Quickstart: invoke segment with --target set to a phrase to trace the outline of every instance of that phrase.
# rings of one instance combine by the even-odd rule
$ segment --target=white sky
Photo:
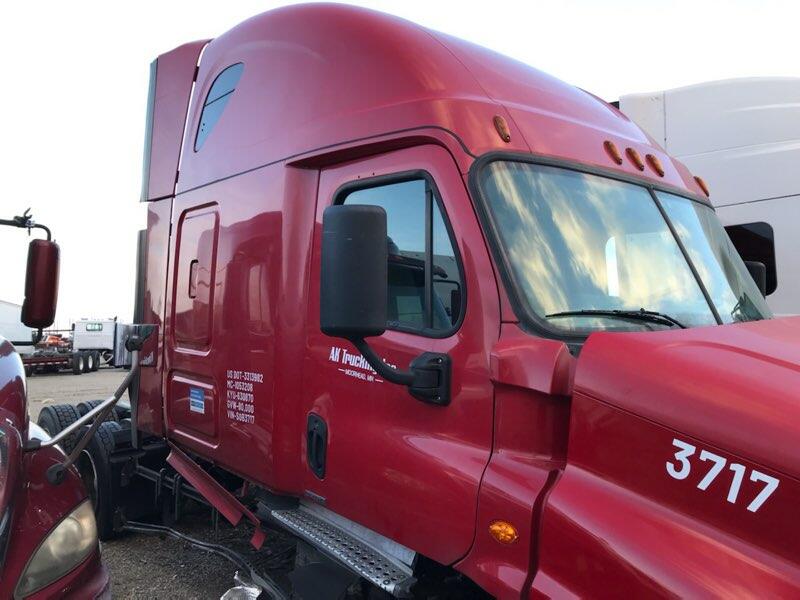
[[[217,36],[245,18],[289,2],[219,0],[167,1],[139,0],[133,3],[101,2],[4,2],[0,11],[0,56],[4,56],[0,91],[1,173],[0,217],[9,218],[30,206],[35,217],[52,229],[63,253],[57,326],[67,327],[73,318],[118,315],[127,322],[132,316],[136,231],[144,226],[144,209],[138,202],[149,63],[160,53],[191,40]],[[748,76],[800,76],[797,29],[800,22],[800,3],[789,1],[719,1],[575,0],[465,3],[427,0],[367,0],[352,2],[402,16],[429,27],[473,41],[522,60],[611,101],[625,93],[657,90],[717,79]],[[25,232],[0,227],[0,254],[3,258],[0,299],[21,303],[27,242]]]

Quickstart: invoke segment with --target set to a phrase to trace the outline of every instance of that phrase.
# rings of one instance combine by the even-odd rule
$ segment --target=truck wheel
[[[93,360],[93,364],[92,371],[97,371],[99,368],[101,360],[100,353],[97,351],[93,351],[92,354]]]
[[[88,401],[83,401],[77,404],[76,408],[81,417],[83,416],[103,402],[105,400],[92,400]],[[120,417],[117,407],[114,407],[106,417],[105,421],[119,421]]]
[[[84,373],[88,373],[94,371],[94,355],[90,352],[84,352]]]
[[[75,406],[64,404],[47,406],[42,409],[37,420],[38,425],[44,429],[50,436],[54,436],[81,417]],[[78,440],[82,431],[78,430],[65,438],[59,444],[65,453],[69,454]]]
[[[112,495],[113,489],[110,456],[114,449],[114,433],[121,429],[119,424],[115,422],[104,422],[98,428],[83,451],[78,461],[78,468],[94,508],[99,540],[105,541],[113,538],[116,534],[114,527],[114,517],[115,509]]]
[[[32,366],[27,366],[27,364],[24,368],[25,374],[27,378],[29,378],[34,375],[34,370]]]
[[[89,412],[92,409],[99,405],[103,400],[90,400],[88,401],[83,401],[77,404],[76,408],[81,416],[83,416]]]
[[[85,363],[83,354],[79,352],[73,354],[72,359],[72,371],[74,375],[79,375],[83,373],[85,368],[84,363]]]

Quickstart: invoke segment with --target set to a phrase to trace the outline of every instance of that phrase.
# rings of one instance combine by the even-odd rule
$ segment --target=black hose
[[[257,573],[244,556],[224,546],[203,541],[189,536],[167,526],[128,521],[123,529],[129,531],[148,534],[165,534],[188,543],[196,548],[222,556],[250,575],[251,579],[267,591],[274,598],[289,600],[290,596],[266,574]]]

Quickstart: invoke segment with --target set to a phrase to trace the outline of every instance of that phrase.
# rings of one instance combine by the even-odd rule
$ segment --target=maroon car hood
[[[582,393],[721,448],[791,476],[800,477],[800,323],[800,317],[794,317],[713,327],[636,333],[599,333],[591,335],[580,355],[575,378],[575,393]]]
[[[21,470],[22,452],[21,440],[18,432],[8,421],[8,413],[0,407],[0,577],[2,577],[6,551],[12,527],[13,500],[15,496],[19,482],[19,475]]]

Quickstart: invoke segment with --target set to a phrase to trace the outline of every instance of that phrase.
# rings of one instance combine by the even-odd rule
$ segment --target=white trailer
[[[33,338],[34,330],[24,325],[21,321],[21,305],[6,301],[0,300],[0,335],[9,341],[18,342],[26,341],[31,343],[29,345],[17,344],[17,351],[21,354],[29,353],[33,351]]]
[[[692,172],[706,180],[711,193],[710,198],[735,245],[744,259],[762,262],[767,266],[767,300],[775,313],[781,315],[800,314],[800,278],[796,276],[800,262],[800,78],[749,78],[711,82],[664,91],[623,95],[619,102],[619,109],[651,135],[668,153],[684,162]]]
[[[82,319],[73,323],[72,340],[73,350],[97,350],[113,352],[115,346],[117,319]]]

